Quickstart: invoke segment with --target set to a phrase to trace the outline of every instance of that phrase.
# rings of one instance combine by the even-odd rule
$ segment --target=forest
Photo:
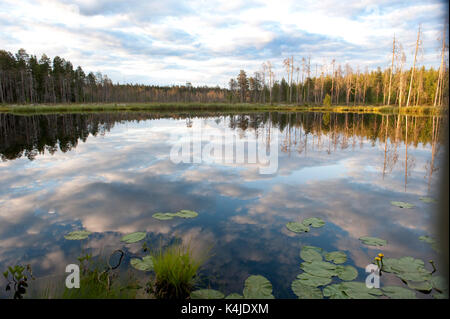
[[[153,85],[113,83],[109,77],[99,72],[86,74],[79,65],[76,69],[71,62],[58,56],[51,59],[44,53],[40,59],[21,48],[16,54],[0,49],[0,103],[18,103],[22,104],[47,103],[131,103],[135,102],[194,103],[284,103],[303,105],[337,105],[356,106],[367,105],[416,106],[439,106],[448,105],[448,95],[449,75],[445,53],[446,49],[445,39],[442,43],[440,67],[436,69],[418,65],[417,56],[420,49],[420,30],[419,30],[414,57],[414,63],[409,69],[405,68],[406,56],[402,47],[394,37],[392,48],[392,58],[387,68],[383,69],[369,70],[366,66],[363,70],[358,66],[337,64],[334,58],[329,64],[311,65],[311,57],[294,60],[294,55],[283,60],[284,73],[275,75],[273,64],[269,61],[262,63],[260,70],[248,76],[245,70],[241,70],[236,78],[230,79],[228,88],[200,86],[194,87],[189,81],[184,85],[162,86]]]

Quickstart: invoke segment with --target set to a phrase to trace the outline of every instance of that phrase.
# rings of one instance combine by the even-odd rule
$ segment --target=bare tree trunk
[[[394,62],[395,50],[395,33],[394,36],[393,43],[392,60],[390,72],[389,86],[388,93],[388,100],[387,105],[391,105],[390,104],[391,88],[392,78]]]
[[[414,59],[412,71],[411,76],[409,89],[407,101],[406,106],[407,108],[409,105],[410,97],[411,93],[414,76],[415,66],[419,44],[420,38],[420,26],[419,24],[419,29],[418,31],[416,45]]]

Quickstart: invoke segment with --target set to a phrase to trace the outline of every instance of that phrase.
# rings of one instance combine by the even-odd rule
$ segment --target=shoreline
[[[279,104],[251,104],[247,103],[243,104],[211,103],[173,103],[168,102],[164,103],[84,103],[62,104],[26,104],[22,105],[18,104],[6,104],[0,105],[0,113],[25,114],[48,113],[65,113],[127,111],[173,111],[177,112],[184,111],[252,111],[274,111],[297,112],[322,112],[345,113],[360,113],[383,114],[423,115],[443,115],[447,112],[446,108],[429,106],[425,106],[403,107],[399,108],[395,106],[348,106],[344,105],[334,106],[315,106]]]

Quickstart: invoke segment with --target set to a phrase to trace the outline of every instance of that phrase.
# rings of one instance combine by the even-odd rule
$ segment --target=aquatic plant
[[[79,231],[75,231],[71,232],[63,237],[66,239],[69,240],[82,240],[88,238],[88,236],[92,233],[90,232],[85,230],[81,230]]]
[[[188,298],[193,288],[196,279],[197,273],[204,260],[200,258],[194,258],[190,246],[177,245],[173,245],[152,255],[155,275],[155,280],[151,287],[151,291],[158,299],[184,299]]]
[[[198,213],[194,211],[188,210],[180,210],[179,212],[173,213],[168,212],[166,213],[156,213],[152,215],[153,218],[161,220],[170,220],[174,218],[174,217],[187,218],[194,218],[198,216]]]
[[[129,234],[122,237],[121,240],[123,242],[128,243],[126,244],[134,243],[138,242],[142,240],[146,237],[146,233],[144,232],[135,232],[130,234]]]
[[[364,237],[360,237],[359,239],[363,244],[371,246],[384,246],[388,243],[387,242],[386,240],[375,237],[363,236]]]
[[[27,279],[35,279],[33,276],[31,267],[29,264],[25,266],[20,265],[16,265],[13,267],[10,266],[3,274],[8,283],[6,287],[6,292],[14,290],[13,299],[23,299],[23,295],[25,295],[29,280]]]

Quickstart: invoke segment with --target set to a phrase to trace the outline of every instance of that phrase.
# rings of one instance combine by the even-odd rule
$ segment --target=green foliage
[[[272,294],[272,285],[269,280],[264,277],[260,275],[250,275],[246,280],[244,284],[243,296],[247,299],[274,299],[274,296]]]
[[[74,231],[64,236],[65,239],[70,240],[82,240],[88,238],[88,237],[91,233],[91,232],[83,230],[79,231]]]
[[[325,106],[331,106],[332,102],[331,104],[331,98],[329,94],[326,94],[324,99],[323,104]]]
[[[123,242],[128,243],[126,244],[134,243],[138,242],[142,240],[146,237],[146,233],[144,232],[133,232],[135,233],[128,234],[122,237],[121,240]]]
[[[152,289],[156,297],[162,299],[184,299],[188,298],[193,288],[198,271],[203,262],[203,259],[195,259],[189,246],[173,245],[152,255],[155,275],[155,282]]]
[[[9,266],[7,270],[3,274],[4,278],[8,281],[8,283],[5,290],[8,292],[13,290],[13,299],[23,299],[23,295],[25,295],[27,290],[28,286],[29,279],[35,280],[33,276],[31,267],[29,264],[25,266],[20,265],[16,265],[13,267]]]
[[[364,236],[365,237],[360,237],[359,239],[363,244],[371,246],[385,246],[387,243],[387,241],[379,238],[374,237]]]

